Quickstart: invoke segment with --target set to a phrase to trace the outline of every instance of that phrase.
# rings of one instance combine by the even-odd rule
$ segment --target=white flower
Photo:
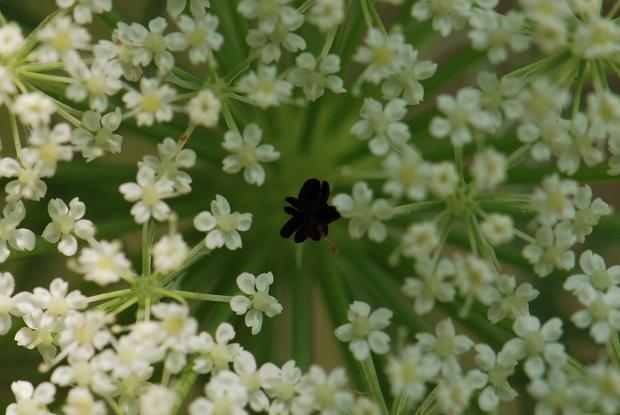
[[[6,204],[3,210],[3,217],[0,217],[0,263],[4,262],[10,254],[9,247],[19,251],[30,251],[34,248],[36,239],[33,232],[25,228],[17,228],[26,215],[26,211],[23,202],[17,201],[18,202]]]
[[[473,296],[481,302],[487,305],[496,300],[499,294],[492,285],[495,278],[494,272],[488,262],[474,255],[470,254],[465,257],[457,257],[455,262],[456,274],[455,283],[458,288],[461,295],[466,296]]]
[[[205,387],[206,398],[200,397],[192,402],[189,407],[189,415],[218,415],[224,413],[232,415],[248,415],[244,408],[248,401],[248,395],[238,375],[230,371],[221,371],[210,379],[209,383]]]
[[[129,91],[123,96],[123,100],[128,108],[135,114],[138,126],[151,126],[155,121],[159,122],[170,121],[173,116],[173,111],[170,104],[176,95],[176,90],[165,84],[161,85],[159,79],[150,79],[145,77],[140,80],[140,92],[133,90]]]
[[[386,172],[387,177],[382,190],[396,199],[400,199],[404,194],[408,199],[417,201],[426,199],[429,164],[426,163],[415,149],[410,147],[404,147],[405,151],[401,154],[395,153],[390,153],[384,160],[383,167]]]
[[[349,411],[353,405],[353,395],[346,389],[347,385],[347,378],[345,370],[341,368],[337,368],[328,373],[318,366],[313,365],[302,379],[299,385],[300,395],[299,403],[307,413],[312,413],[316,412],[327,415],[337,415],[345,413]]]
[[[438,358],[441,363],[441,371],[444,376],[448,376],[452,373],[456,373],[460,372],[460,365],[458,361],[459,355],[466,353],[473,345],[473,341],[468,337],[464,335],[457,335],[452,321],[448,318],[439,322],[436,326],[435,331],[435,335],[428,333],[417,333],[416,336],[422,351]]]
[[[581,160],[589,167],[596,165],[604,160],[603,146],[607,135],[604,126],[600,124],[591,124],[584,113],[578,113],[573,119],[571,125],[571,139],[565,142],[557,143],[558,165],[559,170],[570,175],[576,173],[580,166]]]
[[[89,32],[84,28],[75,24],[69,16],[58,16],[41,28],[37,33],[37,38],[43,44],[34,51],[34,55],[40,62],[55,62],[67,57],[68,55],[77,53],[78,50],[87,50],[91,38]]]
[[[521,106],[522,114],[520,114],[522,122],[519,129],[526,128],[537,128],[535,124],[541,125],[550,120],[556,119],[569,101],[569,94],[567,89],[558,86],[545,77],[540,77],[529,83],[527,88],[523,89],[518,96],[522,104]],[[527,141],[522,136],[524,134],[518,131],[518,137],[523,141]]]
[[[301,37],[293,32],[303,25],[304,17],[299,11],[293,9],[275,23],[273,29],[267,31],[261,28],[250,29],[246,37],[246,42],[257,51],[262,63],[267,64],[279,61],[281,57],[281,46],[293,53],[306,48],[306,41]]]
[[[497,213],[492,213],[485,217],[484,221],[481,223],[480,228],[486,241],[493,246],[497,246],[510,241],[513,239],[514,224],[511,216]]]
[[[429,188],[433,194],[442,199],[446,199],[454,195],[459,181],[459,175],[453,162],[447,161],[436,163],[431,165],[429,173],[428,184]]]
[[[597,344],[605,344],[609,339],[613,332],[620,329],[620,288],[615,286],[604,292],[599,291],[591,287],[584,287],[579,290],[578,297],[580,302],[588,308],[576,312],[570,318],[576,326],[582,329],[590,327],[590,334]]]
[[[44,197],[47,190],[47,186],[41,178],[44,177],[43,170],[50,172],[49,168],[46,169],[43,163],[39,158],[36,151],[27,148],[22,150],[20,161],[7,157],[0,159],[0,175],[7,177],[15,177],[16,179],[6,184],[5,189],[7,202],[16,202],[24,199],[37,201]]]
[[[349,348],[357,360],[362,361],[370,357],[371,351],[377,354],[385,354],[389,351],[390,338],[387,334],[381,331],[389,326],[391,318],[393,314],[389,309],[383,307],[371,312],[370,306],[364,302],[356,301],[349,306],[347,317],[350,323],[339,326],[335,331],[336,337],[341,341],[349,343]]]
[[[476,369],[468,371],[464,377],[461,373],[460,370],[443,378],[439,381],[437,395],[437,403],[441,413],[448,415],[458,415],[463,413],[468,406],[469,402],[474,390],[483,388],[486,384],[488,379],[487,375]]]
[[[85,111],[82,120],[82,128],[78,128],[74,130],[71,139],[77,151],[81,151],[84,158],[89,162],[104,155],[106,151],[115,154],[120,153],[123,139],[121,135],[113,133],[119,128],[122,118],[121,109],[117,107],[115,111],[103,115],[97,112],[91,111]]]
[[[196,96],[189,100],[185,107],[185,111],[188,115],[191,121],[205,127],[213,127],[217,125],[219,117],[221,106],[220,100],[213,94],[213,92],[207,89],[202,89]]]
[[[359,396],[356,401],[350,413],[353,415],[380,415],[381,412],[378,406],[374,401],[370,399],[365,396]]]
[[[393,208],[388,201],[384,199],[380,199],[373,201],[373,192],[365,182],[358,182],[354,184],[352,191],[352,197],[347,194],[339,194],[334,197],[332,202],[343,217],[350,218],[348,228],[350,236],[355,239],[359,239],[367,232],[370,239],[377,242],[382,242],[387,237],[387,230],[385,226],[382,222],[389,219],[393,216]]]
[[[219,50],[224,40],[223,36],[217,32],[219,21],[217,17],[211,14],[205,14],[204,16],[193,19],[186,15],[181,15],[178,21],[178,25],[182,32],[189,49],[188,54],[191,62],[196,65],[206,62],[213,66],[216,64],[213,52]]]
[[[51,199],[48,205],[48,212],[52,222],[47,225],[42,235],[44,239],[51,243],[58,243],[58,251],[67,256],[71,256],[76,253],[78,246],[77,240],[74,235],[82,239],[88,239],[93,237],[95,233],[94,224],[90,221],[83,218],[86,207],[77,197],[71,200],[68,207],[62,199]]]
[[[119,190],[127,201],[132,202],[136,202],[132,207],[131,212],[137,224],[141,224],[146,222],[152,217],[159,221],[163,221],[167,219],[170,212],[170,207],[162,200],[173,195],[174,185],[172,181],[163,178],[159,179],[156,177],[156,173],[151,167],[143,166],[138,170],[137,177],[137,183],[125,183],[120,186]]]
[[[407,52],[412,50],[412,46],[405,43],[405,39],[402,33],[396,32],[385,35],[377,28],[370,28],[366,34],[364,46],[360,46],[354,56],[354,61],[367,65],[360,77],[363,79],[374,84],[378,84],[381,81],[399,72],[402,66],[402,60],[407,57]]]
[[[456,271],[453,262],[446,258],[442,258],[434,269],[430,258],[421,258],[416,261],[415,268],[416,273],[419,278],[406,278],[402,289],[405,295],[414,299],[415,312],[421,315],[432,311],[436,299],[442,302],[450,302],[455,298],[456,291],[452,284],[452,281],[445,281],[449,278],[453,277]]]
[[[275,29],[277,23],[281,21],[296,20],[299,13],[294,7],[289,6],[290,0],[276,0],[276,3],[271,0],[243,0],[239,2],[237,9],[241,15],[247,19],[258,19],[258,28],[265,33],[272,33]]]
[[[612,19],[605,18],[599,16],[583,21],[579,20],[572,38],[573,42],[572,49],[575,54],[588,60],[599,59],[606,59],[617,54],[620,50],[620,29]]]
[[[282,307],[275,297],[269,295],[269,287],[273,282],[273,274],[270,272],[260,274],[256,277],[252,274],[245,272],[239,275],[236,280],[239,288],[245,295],[237,295],[232,297],[230,301],[230,308],[238,315],[245,315],[245,324],[252,329],[252,335],[259,334],[261,328],[264,314],[270,317],[274,317],[282,312]]]
[[[94,355],[96,350],[100,350],[108,344],[113,337],[106,325],[107,317],[105,312],[96,310],[80,313],[71,313],[66,316],[64,320],[64,326],[56,339],[61,348],[64,350],[71,348],[71,353],[84,358],[88,358]]]
[[[552,367],[562,367],[568,358],[565,352],[564,345],[558,342],[562,334],[562,321],[557,317],[549,320],[541,327],[539,319],[530,315],[523,315],[516,319],[513,325],[513,330],[520,337],[512,339],[505,343],[502,353],[505,353],[508,358],[520,360],[525,359],[524,369],[526,373],[530,378],[534,379],[542,376],[545,370],[545,362],[549,363]]]
[[[64,414],[71,415],[104,415],[107,413],[105,404],[102,400],[95,401],[91,393],[87,388],[81,387],[77,387],[70,390],[66,399],[66,405],[64,405],[62,409]]]
[[[617,368],[610,365],[605,362],[601,362],[589,367],[588,368],[588,379],[594,387],[592,389],[593,394],[592,401],[596,403],[596,407],[604,414],[612,414],[617,413],[620,409],[620,372]]]
[[[509,54],[509,50],[516,52],[522,52],[526,51],[529,45],[529,39],[524,33],[523,27],[525,22],[524,15],[513,10],[503,14],[490,10],[476,9],[469,19],[469,23],[472,27],[468,34],[474,48],[478,50],[487,50],[487,56],[490,62],[494,64],[499,64],[507,59]]]
[[[495,410],[501,401],[513,401],[518,395],[508,382],[508,378],[514,373],[517,361],[508,358],[500,352],[497,356],[492,348],[484,344],[479,344],[475,346],[477,354],[475,359],[478,367],[487,373],[488,377],[488,385],[483,389],[478,398],[478,402],[481,408],[485,411],[491,412]]]
[[[119,281],[123,275],[131,274],[131,265],[129,261],[121,250],[122,249],[120,241],[99,241],[90,247],[83,248],[76,262],[72,263],[72,268],[77,272],[84,275],[86,280],[95,282],[100,285],[105,285]]]
[[[186,356],[190,351],[192,347],[191,339],[196,335],[198,324],[196,320],[190,316],[188,306],[175,303],[159,303],[152,307],[153,315],[161,321],[161,329],[163,332],[163,340],[162,347],[167,350],[164,366],[168,371],[175,374],[180,372],[186,365]]]
[[[156,415],[169,415],[172,411],[175,405],[176,400],[176,396],[175,392],[161,385],[149,385],[140,395],[140,413]]]
[[[276,66],[266,66],[260,65],[255,73],[252,69],[238,81],[237,86],[241,92],[247,95],[250,100],[263,109],[271,106],[275,106],[279,105],[281,101],[285,100],[290,97],[293,86],[287,81],[277,78],[277,70]]]
[[[590,186],[586,185],[578,189],[574,199],[574,204],[576,208],[576,214],[572,221],[573,229],[579,243],[583,243],[587,235],[591,234],[593,230],[593,226],[597,224],[602,217],[612,213],[612,208],[599,197],[592,201],[592,191]]]
[[[324,94],[326,88],[337,94],[345,92],[343,85],[343,81],[339,76],[335,75],[340,69],[340,58],[334,54],[330,54],[318,60],[311,54],[306,52],[301,54],[296,57],[296,67],[290,71],[287,79],[295,86],[302,88],[306,98],[310,101],[315,101]]]
[[[148,29],[137,23],[133,23],[125,30],[119,30],[119,36],[135,47],[132,56],[132,64],[146,67],[151,61],[155,62],[160,74],[166,73],[172,69],[175,61],[171,51],[175,52],[183,50],[188,46],[186,39],[181,33],[176,32],[165,35],[163,33],[167,26],[166,20],[162,17],[157,17],[149,22]]]
[[[257,412],[264,411],[269,408],[269,399],[262,389],[260,373],[257,369],[255,358],[250,352],[243,350],[235,356],[233,366],[235,371],[240,378],[240,380],[248,394],[248,402],[253,411]]]
[[[0,65],[0,106],[7,102],[12,102],[11,96],[16,93],[17,89],[13,82],[10,71],[6,66]]]
[[[123,86],[120,79],[123,73],[120,63],[116,61],[110,61],[102,59],[95,59],[89,68],[76,53],[67,58],[66,69],[74,82],[67,87],[66,94],[69,99],[80,102],[88,98],[89,106],[93,111],[104,112],[108,106],[108,96],[114,96]]]
[[[31,383],[27,381],[16,381],[11,384],[11,389],[16,399],[16,403],[11,403],[6,409],[6,415],[52,415],[47,406],[53,402],[55,396],[56,390],[53,384],[46,382],[39,384],[35,389]]]
[[[426,257],[428,257],[439,244],[439,237],[437,228],[435,222],[428,221],[411,224],[402,236],[400,243],[400,249],[405,257],[412,257],[421,260]]]
[[[42,356],[45,362],[51,362],[56,353],[56,347],[54,344],[54,333],[58,332],[59,328],[59,321],[57,317],[48,313],[44,313],[39,309],[33,308],[23,315],[23,319],[26,326],[19,329],[15,335],[15,340],[18,346],[23,346],[30,350],[36,348]]]
[[[194,225],[196,229],[207,234],[204,241],[208,249],[214,249],[219,248],[225,245],[227,249],[234,250],[242,247],[242,241],[238,231],[246,231],[250,228],[252,221],[252,214],[248,213],[231,212],[230,206],[227,200],[221,195],[216,195],[216,199],[211,202],[211,212],[205,211],[198,214],[194,219]]]
[[[165,273],[173,271],[179,268],[183,263],[190,249],[180,233],[171,234],[162,236],[153,246],[153,251],[152,249],[154,267],[157,271]]]
[[[583,290],[592,287],[600,291],[607,291],[612,287],[620,284],[620,265],[615,265],[607,268],[604,259],[599,255],[590,250],[586,250],[581,255],[579,259],[579,264],[583,273],[571,275],[565,282],[563,286],[566,290],[570,291],[577,295]]]
[[[224,136],[223,147],[232,154],[223,158],[223,171],[230,174],[235,174],[243,169],[244,180],[248,183],[260,186],[264,183],[265,177],[265,172],[260,163],[266,163],[275,161],[280,158],[280,154],[271,144],[263,144],[259,145],[262,137],[262,131],[257,124],[251,123],[246,126],[243,131],[243,135],[236,131],[228,131]]]
[[[523,113],[522,102],[517,97],[522,87],[523,82],[520,78],[507,76],[499,79],[495,73],[485,71],[481,71],[477,78],[477,84],[481,94],[480,99],[481,108],[485,111],[490,114],[493,119],[493,124],[497,127],[501,126],[504,116],[509,120],[517,118]]]
[[[487,313],[487,317],[491,323],[495,324],[507,317],[515,319],[522,315],[529,315],[529,307],[528,303],[538,297],[540,293],[529,283],[524,283],[517,286],[515,277],[504,274],[501,274],[496,277],[496,287],[500,294],[499,298],[496,298],[490,305]]]
[[[575,216],[575,210],[573,202],[573,198],[578,189],[577,182],[570,180],[561,180],[557,173],[543,179],[542,186],[534,191],[531,198],[532,204],[536,207],[539,212],[537,216],[538,221],[544,225],[553,225],[559,221],[571,219]]]
[[[239,354],[242,349],[238,344],[229,342],[235,337],[234,328],[229,323],[223,322],[217,328],[215,334],[215,341],[207,332],[202,332],[197,336],[189,340],[190,351],[200,354],[195,358],[193,364],[193,370],[199,373],[207,373],[211,371],[215,373],[229,368],[229,366]]]
[[[68,293],[68,283],[60,278],[55,278],[50,284],[49,290],[42,287],[35,287],[29,301],[39,308],[54,316],[63,317],[73,312],[85,309],[88,305],[88,299],[78,290],[74,290]]]
[[[593,124],[599,124],[608,132],[615,130],[620,120],[620,96],[616,95],[610,90],[601,90],[588,94],[587,99],[587,111],[589,119]]]
[[[0,27],[0,57],[5,58],[13,56],[19,52],[24,45],[24,39],[21,28],[15,22],[10,22]]]
[[[547,276],[555,268],[568,270],[574,266],[575,258],[574,254],[570,249],[575,242],[576,238],[571,229],[571,224],[567,222],[561,222],[553,228],[549,226],[542,226],[536,232],[536,242],[527,245],[523,250],[522,254],[534,267],[535,272],[542,277]]]
[[[11,273],[7,272],[0,272],[0,335],[4,335],[10,330],[12,323],[11,314],[16,315],[20,315],[17,304],[19,300],[18,296],[13,294],[15,287],[15,282]]]
[[[190,0],[189,3],[191,12],[193,16],[198,17],[204,16],[206,14],[205,9],[210,7],[210,0]],[[167,0],[167,12],[172,16],[179,16],[184,10],[186,6],[187,0]]]
[[[411,10],[411,15],[419,21],[424,21],[432,18],[433,29],[439,32],[443,36],[449,35],[452,31],[461,29],[465,24],[470,13],[471,2],[466,0],[422,0],[415,3]]]
[[[492,190],[505,181],[508,167],[508,162],[505,155],[491,148],[486,149],[477,153],[474,157],[470,168],[471,174],[478,190]]]
[[[426,391],[425,383],[431,380],[438,374],[440,366],[438,360],[431,355],[424,356],[420,348],[416,345],[408,345],[396,356],[389,356],[386,371],[390,384],[390,390],[393,397],[405,396],[409,402],[415,403],[419,401],[423,398]]]
[[[319,28],[322,32],[326,32],[338,26],[342,21],[344,17],[344,0],[316,0],[310,10],[308,20],[313,24]]]
[[[548,372],[544,378],[538,378],[533,380],[526,390],[538,401],[535,408],[535,414],[547,414],[560,413],[566,415],[587,413],[582,408],[583,404],[589,401],[589,397],[579,383],[572,381],[562,369],[554,368]]]
[[[270,414],[288,415],[300,413],[302,408],[300,408],[298,403],[299,389],[299,384],[302,374],[301,370],[295,365],[295,361],[289,360],[280,368],[271,363],[264,364],[260,369],[261,384],[265,390],[272,399],[269,411]]]
[[[32,126],[48,125],[51,117],[55,110],[55,105],[51,99],[39,92],[31,92],[19,95],[14,102],[12,109],[19,118],[22,123]]]
[[[52,177],[55,174],[58,161],[68,161],[72,159],[73,155],[73,149],[70,144],[71,134],[71,127],[65,123],[58,123],[51,130],[45,127],[34,129],[28,140],[32,146],[22,150],[22,158],[30,158],[38,160],[34,162],[40,166],[40,176]]]
[[[408,105],[416,105],[422,102],[424,95],[424,89],[420,81],[428,79],[434,75],[437,68],[437,64],[428,60],[418,61],[418,51],[411,48],[404,48],[401,52],[399,67],[398,71],[388,76],[382,84],[381,90],[384,98],[388,100],[400,97],[406,101]]]
[[[156,174],[158,181],[164,180],[173,182],[175,191],[182,193],[186,193],[191,191],[191,186],[192,178],[185,172],[179,170],[182,168],[190,169],[195,165],[196,159],[196,153],[190,149],[181,149],[180,151],[176,141],[169,137],[166,137],[163,142],[157,145],[158,153],[158,157],[151,155],[144,155],[142,162],[138,163],[139,169],[143,169],[145,166],[153,170]]]
[[[369,140],[369,147],[371,152],[376,155],[381,156],[387,154],[390,148],[401,151],[410,137],[409,127],[404,123],[399,121],[405,116],[407,110],[405,101],[397,98],[390,101],[383,107],[381,103],[371,98],[366,98],[360,112],[361,120],[356,122],[351,129],[351,133],[362,140]]]
[[[486,131],[494,128],[494,121],[491,115],[481,109],[481,96],[480,91],[472,88],[462,88],[457,93],[456,98],[449,95],[440,95],[437,99],[437,106],[443,114],[442,116],[436,116],[431,120],[430,129],[430,133],[437,138],[442,138],[449,137],[454,146],[462,146],[472,141],[476,130]]]

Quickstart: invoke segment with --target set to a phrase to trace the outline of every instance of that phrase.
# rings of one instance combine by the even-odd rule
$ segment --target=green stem
[[[151,275],[151,262],[152,250],[154,231],[154,222],[151,217],[148,221],[143,224],[142,235],[142,257],[142,276],[147,276]]]
[[[618,331],[614,330],[608,342],[608,352],[611,359],[617,367],[620,367],[620,345]]]
[[[367,1],[370,13],[375,26],[385,35],[386,35],[387,37],[388,33],[379,14],[374,5],[374,4],[373,0],[365,0]]]
[[[11,132],[14,145],[16,152],[17,158],[21,160],[21,149],[22,151],[21,143],[16,116],[14,112],[9,110],[10,116]]]
[[[180,413],[181,408],[185,399],[191,390],[198,376],[198,374],[192,370],[192,365],[190,361],[189,363],[183,371],[177,381],[175,387],[176,400],[173,409],[170,413],[175,415]]]
[[[138,302],[138,298],[134,297],[122,304],[108,315],[114,316],[118,315],[120,313],[133,305]]]
[[[391,408],[390,415],[401,415],[407,414],[410,405],[407,398],[406,394],[402,393],[393,401]]]
[[[366,23],[366,25],[368,29],[373,28],[373,23],[368,6],[368,4],[366,0],[360,0],[360,4],[364,19]]]
[[[17,74],[26,78],[41,80],[45,81],[65,83],[68,84],[75,83],[75,79],[68,77],[41,73],[25,71],[21,71]]]
[[[585,72],[588,66],[588,61],[582,61],[579,67],[576,82],[577,80],[577,86],[575,91],[575,95],[573,100],[572,113],[573,118],[575,118],[579,111],[583,89],[585,78]]]
[[[365,385],[368,392],[378,406],[382,414],[387,415],[388,413],[387,407],[381,389],[371,354],[368,357],[359,363]]]
[[[434,404],[438,393],[438,389],[436,386],[426,397],[425,399],[420,405],[415,413],[415,415],[421,415],[425,414],[429,411],[430,411]]]
[[[415,202],[408,204],[398,206],[393,208],[394,216],[405,215],[412,213],[421,211],[434,210],[433,208],[436,208],[441,206],[445,203],[441,201],[422,201],[420,202]]]
[[[244,71],[249,68],[250,65],[257,59],[258,55],[257,51],[253,51],[245,60],[241,62],[236,66],[228,73],[224,75],[221,79],[228,85],[229,85]]]
[[[88,297],[88,302],[90,303],[112,298],[114,298],[127,294],[129,294],[133,291],[130,289],[120,289],[122,290],[117,290],[101,294]]]
[[[337,27],[329,32],[328,32],[325,43],[324,44],[320,54],[320,59],[321,59],[325,58],[328,54],[332,46],[337,32]]]
[[[118,403],[110,396],[106,395],[103,395],[103,397],[106,402],[110,407],[116,415],[124,415],[124,413],[122,409]]]
[[[228,104],[227,99],[222,99],[221,103],[222,105],[222,113],[224,117],[226,123],[229,130],[236,131],[238,134],[240,131],[233,117]]]
[[[612,7],[609,11],[606,16],[607,19],[612,19],[616,14],[620,8],[620,0],[616,0],[616,1]]]
[[[233,296],[218,295],[179,290],[164,290],[170,293],[172,293],[183,298],[195,300],[207,301],[218,302],[229,303]]]

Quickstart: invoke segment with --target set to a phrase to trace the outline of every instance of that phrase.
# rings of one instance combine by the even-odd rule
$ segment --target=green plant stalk
[[[372,355],[369,355],[365,360],[359,361],[359,365],[366,388],[366,389],[379,408],[382,414],[387,415],[388,411],[378,379],[375,367],[373,362]]]
[[[217,302],[229,303],[232,298],[232,296],[219,295],[203,293],[199,293],[190,291],[176,290],[165,290],[175,294],[186,299]]]
[[[409,411],[410,404],[409,404],[407,396],[402,392],[393,402],[390,411],[390,415],[406,415]]]
[[[153,241],[154,231],[154,221],[151,217],[147,222],[143,224],[142,233],[142,247],[141,251],[142,265],[142,275],[143,277],[151,275],[151,261]]]
[[[618,331],[614,330],[608,342],[608,353],[611,359],[614,363],[616,367],[620,367],[620,344]]]

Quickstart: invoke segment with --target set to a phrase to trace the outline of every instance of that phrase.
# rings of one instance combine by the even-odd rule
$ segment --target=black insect
[[[327,201],[330,194],[330,188],[327,181],[320,182],[317,178],[311,178],[304,183],[299,193],[297,198],[291,197],[284,198],[292,206],[285,206],[284,211],[292,216],[280,230],[280,235],[285,238],[289,238],[295,232],[294,238],[295,242],[300,243],[304,242],[308,237],[316,241],[324,238],[329,243],[335,253],[336,249],[334,244],[326,238],[328,231],[328,225],[332,222],[340,218],[340,214],[334,206],[328,205]]]

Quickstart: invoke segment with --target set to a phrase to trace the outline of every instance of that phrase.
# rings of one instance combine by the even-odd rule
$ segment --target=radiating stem
[[[371,354],[367,358],[359,362],[362,373],[362,376],[368,392],[380,409],[382,414],[387,415],[388,413],[387,407],[381,389]]]
[[[101,294],[88,297],[88,302],[95,302],[107,299],[114,298],[127,294],[129,294],[133,291],[130,289],[120,289],[122,290],[117,290]]]
[[[153,240],[154,230],[154,222],[152,218],[143,224],[142,237],[142,276],[147,276],[151,275],[151,260]]]
[[[203,293],[199,293],[195,292],[179,290],[165,290],[166,292],[174,294],[183,298],[188,299],[206,301],[218,302],[229,303],[232,297],[232,296],[219,295]]]

